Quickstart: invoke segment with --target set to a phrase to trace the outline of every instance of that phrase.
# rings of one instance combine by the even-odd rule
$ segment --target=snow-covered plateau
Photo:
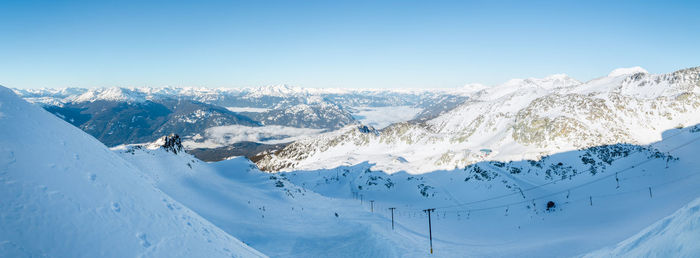
[[[0,257],[262,257],[621,257],[696,257],[700,255],[700,169],[700,67],[654,75],[639,67],[618,69],[605,76],[584,83],[561,74],[541,78],[515,79],[498,86],[471,84],[459,89],[427,91],[401,91],[322,89],[307,89],[285,86],[243,90],[170,89],[106,90],[47,89],[36,95],[0,88]],[[222,124],[201,130],[199,138],[183,137],[166,131],[151,142],[138,144],[124,142],[110,149],[94,137],[47,109],[45,103],[64,104],[105,98],[132,103],[150,99],[159,94],[190,94],[216,107],[259,108],[236,111],[260,114],[306,111],[306,104],[368,120],[399,119],[384,128],[353,122],[337,130],[269,124]],[[186,145],[194,142],[222,146],[242,139],[246,141],[293,141],[282,149],[261,153],[252,160],[235,156],[218,162],[203,162],[187,152]],[[284,109],[263,103],[274,98],[284,98]],[[228,103],[233,95],[259,105]],[[57,98],[49,101],[46,92]]]

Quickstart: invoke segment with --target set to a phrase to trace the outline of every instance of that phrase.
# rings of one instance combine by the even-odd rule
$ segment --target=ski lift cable
[[[696,176],[700,176],[700,172],[695,172],[695,173],[663,183],[650,186],[646,186],[631,190],[615,193],[599,195],[591,195],[587,197],[605,198],[633,193],[646,191],[650,187],[657,188]],[[557,195],[562,194],[568,191],[568,189],[536,197],[531,199],[499,205],[480,208],[470,208],[469,211],[479,211],[495,209],[504,208],[533,201],[538,200]],[[464,212],[464,210],[443,210],[446,212]],[[571,201],[577,201],[586,200],[589,198],[582,198]]]
[[[571,190],[595,183],[614,176],[619,173],[627,171],[637,167],[638,166],[649,162],[656,159],[646,159],[646,160],[636,163],[630,166],[608,175],[602,176],[596,179],[589,181],[578,186],[573,187],[565,190]],[[437,209],[443,209],[448,208],[459,207],[490,201],[499,199],[515,195],[520,194],[520,192],[512,192],[514,193],[505,194],[484,199],[475,201],[467,202],[463,203],[459,205],[451,205],[447,206],[435,207]],[[521,191],[525,192],[540,188],[544,186],[548,185],[565,180],[567,179],[565,178],[559,179],[525,189]],[[700,140],[700,137],[699,137],[668,150],[667,153],[677,150],[690,144],[696,141]],[[677,135],[681,133],[675,134]]]

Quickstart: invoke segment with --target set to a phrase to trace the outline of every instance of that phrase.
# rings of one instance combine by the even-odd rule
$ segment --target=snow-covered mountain
[[[697,121],[698,68],[665,75],[622,72],[580,84],[564,76],[510,81],[502,90],[492,87],[465,87],[476,97],[434,118],[400,123],[381,129],[355,124],[305,140],[300,140],[275,153],[261,157],[260,164],[285,165],[288,172],[265,173],[242,156],[208,164],[183,151],[183,139],[171,134],[147,144],[123,145],[109,150],[90,136],[0,88],[0,197],[8,202],[0,202],[0,256],[224,256],[260,256],[425,257],[430,253],[428,236],[432,234],[434,255],[442,257],[527,256],[532,257],[575,256],[592,252],[592,256],[662,254],[671,247],[693,257],[698,252],[682,245],[691,241],[700,181],[699,171],[700,127]],[[425,209],[432,209],[431,234]],[[458,166],[453,163],[463,153],[472,159],[461,160]],[[289,153],[288,163],[273,163]],[[421,164],[437,156],[437,163]]]
[[[482,161],[463,168],[434,171],[418,175],[412,175],[404,172],[390,173],[377,169],[371,161],[326,169],[298,170],[281,174],[297,185],[332,198],[372,200],[375,209],[397,208],[397,219],[403,227],[423,233],[427,218],[421,210],[436,207],[432,220],[433,236],[440,235],[439,244],[435,244],[438,256],[499,256],[555,257],[580,255],[622,241],[656,221],[665,217],[700,196],[700,176],[696,154],[700,145],[700,125],[679,129],[672,129],[663,133],[663,140],[649,145],[617,144],[556,153],[537,160],[521,160],[509,162]],[[669,234],[674,235],[683,226],[676,226]],[[406,162],[398,157],[397,163]]]
[[[349,124],[355,123],[355,120],[349,112],[340,106],[324,100],[317,96],[311,96],[302,101],[290,100],[284,100],[277,103],[274,107],[262,112],[244,112],[242,113],[257,121],[265,125],[279,125],[300,128],[327,129],[330,130],[341,128]]]
[[[63,103],[59,106],[43,106],[46,110],[89,133],[108,146],[132,143],[150,142],[165,134],[175,133],[185,136],[198,134],[211,127],[230,125],[259,126],[260,123],[240,114],[232,112],[222,107],[188,100],[164,99],[155,99],[142,101],[102,100]]]
[[[168,87],[156,88],[144,87],[122,88],[69,88],[55,89],[51,88],[35,89],[13,89],[16,93],[31,102],[49,105],[72,102],[117,101],[142,102],[148,100],[167,98],[187,99],[218,106],[235,107],[273,108],[283,101],[293,105],[303,103],[307,103],[309,98],[314,97],[342,106],[397,106],[414,105],[420,102],[445,95],[467,97],[470,91],[463,89],[366,89],[320,88],[304,88],[285,85],[272,85],[263,87],[241,88],[178,88]]]
[[[419,248],[425,244],[425,217],[420,211],[427,207],[437,207],[433,219],[433,232],[441,235],[434,240],[439,256],[471,256],[496,255],[559,256],[576,255],[607,246],[626,238],[700,195],[697,185],[700,179],[698,172],[691,169],[699,162],[692,157],[700,145],[700,125],[681,129],[673,129],[664,133],[664,140],[647,146],[623,144],[595,147],[546,156],[541,159],[510,162],[484,161],[462,169],[432,172],[418,176],[405,173],[386,174],[367,163],[319,170],[264,174],[246,159],[240,158],[214,163],[202,163],[185,153],[176,151],[176,138],[163,138],[154,144],[118,147],[115,151],[146,173],[155,185],[231,234],[269,255],[391,256],[421,257],[426,253]],[[387,207],[396,207],[396,232],[389,231],[390,217]],[[612,233],[609,225],[616,225]],[[359,246],[363,247],[361,251],[353,250]]]
[[[0,257],[123,257],[141,256],[156,257],[193,256],[222,257],[250,257],[265,256],[223,231],[188,208],[161,191],[144,179],[143,172],[108,149],[94,138],[36,106],[28,103],[18,97],[9,89],[0,86],[0,185]]]
[[[506,161],[538,158],[544,155],[602,145],[624,143],[641,145],[660,140],[662,131],[700,123],[700,68],[691,68],[667,74],[651,75],[636,68],[613,71],[610,75],[582,83],[563,75],[555,75],[540,79],[521,79],[509,81],[502,85],[482,89],[473,94],[469,100],[448,112],[421,123],[398,123],[379,131],[365,130],[361,127],[353,126],[290,144],[284,149],[259,160],[257,164],[266,170],[318,169],[357,164],[366,161],[373,163],[376,169],[391,172],[405,171],[414,174],[465,166],[484,160]]]
[[[286,131],[314,131],[303,136],[313,136],[319,131],[332,131],[355,123],[366,123],[384,127],[391,123],[412,120],[426,120],[453,108],[467,99],[462,89],[412,90],[328,89],[303,88],[283,85],[252,88],[100,88],[86,89],[76,88],[54,89],[15,89],[16,93],[31,102],[41,104],[45,109],[91,134],[109,146],[150,142],[163,135],[176,133],[184,138],[186,149],[199,149],[195,153],[208,153],[215,150],[226,154],[198,156],[204,159],[215,157],[228,157],[238,154],[273,149],[278,145],[296,140],[296,136],[287,135]],[[271,137],[239,142],[229,141],[240,137],[221,139],[218,132],[234,129],[223,133],[227,135],[238,132],[243,128],[249,129],[244,134],[250,135],[262,131],[276,130],[281,126],[286,129]],[[407,111],[399,115],[391,115],[386,111]],[[277,141],[270,146],[269,139]]]

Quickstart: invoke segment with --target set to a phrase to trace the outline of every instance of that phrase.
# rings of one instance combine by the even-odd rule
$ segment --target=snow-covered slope
[[[561,257],[578,255],[620,242],[700,196],[700,174],[697,154],[700,150],[700,125],[678,129],[671,129],[663,133],[663,140],[649,145],[620,144],[594,147],[544,156],[538,160],[520,160],[508,162],[482,161],[463,168],[442,170],[416,175],[403,172],[389,173],[376,169],[376,165],[368,162],[325,169],[280,173],[294,183],[325,196],[336,198],[373,200],[374,209],[382,211],[395,206],[396,218],[400,226],[422,234],[426,233],[427,218],[422,210],[436,207],[432,220],[434,244],[437,256],[460,257],[481,257],[485,256],[508,257],[518,256],[533,257]],[[393,162],[400,164],[407,161],[398,157]]]
[[[506,161],[537,158],[545,155],[595,146],[620,143],[643,144],[661,140],[661,133],[666,130],[700,123],[700,68],[691,68],[668,74],[652,75],[640,72],[632,74],[640,69],[620,70],[582,84],[564,75],[555,75],[540,79],[512,80],[502,85],[484,89],[473,94],[470,100],[446,113],[423,123],[401,123],[390,126],[377,133],[363,133],[354,126],[291,144],[284,149],[257,162],[260,167],[267,170],[319,169],[356,164],[366,161],[375,164],[376,169],[390,172],[405,171],[413,174],[465,166],[484,160]],[[399,158],[406,162],[395,162]]]
[[[620,243],[614,247],[604,249],[585,255],[585,257],[697,257],[700,253],[700,197],[669,216],[648,227],[639,233]]]
[[[224,230],[264,253],[276,257],[377,257],[422,256],[424,251],[420,246],[424,238],[409,230],[391,231],[390,224],[383,211],[374,213],[358,201],[324,197],[295,185],[283,174],[271,174],[260,171],[247,159],[240,157],[214,163],[204,163],[183,152],[173,153],[172,148],[159,148],[157,144],[114,147],[122,157],[141,169],[154,184],[171,196]]]
[[[156,188],[146,180],[138,168],[125,161],[92,137],[38,107],[19,98],[9,89],[0,86],[0,186],[0,257],[125,257],[141,256],[152,257],[202,256],[211,257],[246,257],[263,255],[234,238]]]

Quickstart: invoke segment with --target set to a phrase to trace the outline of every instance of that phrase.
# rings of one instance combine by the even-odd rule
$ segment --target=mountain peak
[[[136,102],[145,101],[145,97],[141,93],[137,92],[131,90],[118,87],[112,87],[108,88],[102,88],[90,89],[82,94],[75,97],[72,101],[75,102],[93,102],[98,100],[115,101],[119,101]]]
[[[152,149],[162,148],[169,152],[173,152],[175,154],[182,151],[183,147],[182,143],[181,142],[181,138],[176,134],[169,134],[171,135],[167,135],[163,136],[154,142],[148,145],[147,148]]]
[[[283,84],[276,85],[271,85],[260,87],[250,89],[253,95],[259,95],[280,96],[287,96],[285,95],[304,93],[305,89],[300,87]]]

